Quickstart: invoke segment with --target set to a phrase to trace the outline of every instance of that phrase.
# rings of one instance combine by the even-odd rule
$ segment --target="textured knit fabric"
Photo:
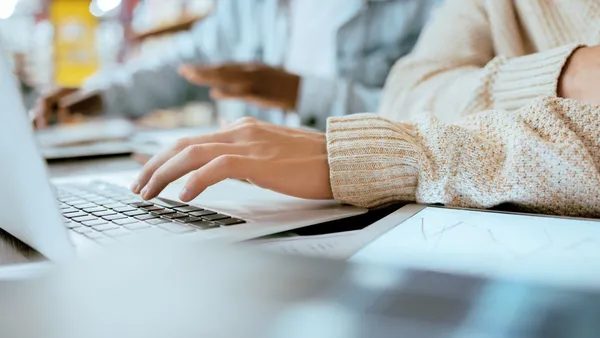
[[[441,203],[451,206],[486,208],[509,202],[535,212],[580,216],[600,216],[600,107],[554,97],[540,99],[516,111],[489,111],[471,115],[454,124],[444,124],[431,115],[424,115],[418,123],[393,122],[380,116],[360,115],[329,119],[327,138],[332,189],[335,198],[343,202],[365,207],[371,207],[394,201],[415,201],[426,204]]]
[[[362,115],[330,119],[327,133],[331,183],[335,199],[367,208],[395,201],[414,201],[422,203],[442,203],[450,206],[486,208],[510,202],[535,212],[583,216],[600,216],[600,107],[557,98],[557,87],[563,66],[578,46],[599,44],[600,40],[600,0],[447,0],[446,5],[440,8],[412,54],[397,63],[388,79],[379,116]]]
[[[379,112],[383,116],[399,121],[419,115],[425,110],[434,113],[441,121],[452,122],[463,116],[484,110],[495,109],[514,111],[540,97],[556,95],[559,76],[566,60],[577,46],[582,44],[595,45],[600,43],[600,0],[447,0],[434,16],[432,21],[424,31],[416,47],[410,55],[400,60],[394,67],[387,82]]]

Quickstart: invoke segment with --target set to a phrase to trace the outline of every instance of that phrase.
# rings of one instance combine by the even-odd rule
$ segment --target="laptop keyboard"
[[[93,182],[85,185],[56,185],[56,192],[59,205],[65,223],[69,230],[83,235],[101,244],[109,244],[114,241],[137,233],[159,235],[187,234],[192,232],[234,226],[247,223],[243,220],[213,211],[162,198],[158,198],[145,202],[125,188],[104,182]]]

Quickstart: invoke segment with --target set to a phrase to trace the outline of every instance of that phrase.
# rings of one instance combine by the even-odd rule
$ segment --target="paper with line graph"
[[[475,211],[434,208],[426,208],[370,244],[353,258],[354,261],[372,262],[458,272],[493,273],[498,270],[521,268],[526,269],[549,269],[555,270],[592,269],[600,274],[600,221],[529,216]]]

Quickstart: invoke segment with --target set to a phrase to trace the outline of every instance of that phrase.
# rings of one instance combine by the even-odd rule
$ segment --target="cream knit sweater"
[[[336,199],[355,205],[370,207],[393,201],[416,201],[422,203],[441,203],[452,206],[485,208],[508,202],[518,204],[531,211],[584,216],[600,216],[600,107],[557,98],[557,82],[566,61],[579,44],[598,44],[600,40],[600,0],[448,0],[425,31],[414,52],[396,64],[387,83],[380,115],[394,120],[415,122],[398,122],[372,115],[359,115],[330,119],[327,136],[332,189]]]

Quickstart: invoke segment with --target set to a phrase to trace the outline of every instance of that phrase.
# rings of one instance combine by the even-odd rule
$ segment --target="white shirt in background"
[[[303,75],[310,75],[334,79],[337,75],[337,34],[339,30],[362,6],[364,0],[290,0],[290,22],[289,42],[284,63],[285,68],[291,72]]]

